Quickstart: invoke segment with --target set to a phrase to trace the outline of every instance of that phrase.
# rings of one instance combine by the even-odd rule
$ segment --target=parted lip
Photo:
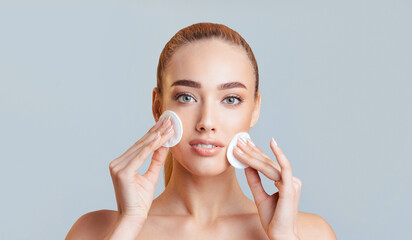
[[[213,145],[218,147],[222,147],[224,146],[220,141],[213,139],[202,139],[198,138],[200,139],[195,139],[189,142],[190,145],[199,144]]]

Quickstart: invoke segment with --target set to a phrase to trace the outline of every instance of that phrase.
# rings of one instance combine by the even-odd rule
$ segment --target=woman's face
[[[154,92],[154,97],[159,99],[162,111],[169,110],[174,111],[182,121],[183,133],[181,141],[171,149],[174,157],[181,165],[193,174],[205,176],[217,175],[226,170],[230,165],[226,157],[226,151],[230,142],[237,132],[247,132],[256,122],[259,116],[260,104],[260,91],[256,102],[254,97],[255,85],[255,76],[252,65],[243,48],[231,45],[221,40],[209,39],[191,43],[178,49],[173,55],[165,72],[163,82],[163,94],[162,99]],[[218,141],[222,145],[213,156],[205,156],[197,153],[190,142],[196,139],[210,139]]]

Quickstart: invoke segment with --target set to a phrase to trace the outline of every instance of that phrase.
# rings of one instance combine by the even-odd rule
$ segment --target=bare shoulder
[[[109,210],[103,209],[105,210],[100,210],[86,213],[79,218],[73,225],[69,231],[65,239],[67,240],[76,239],[85,239],[83,240],[92,239],[102,239],[106,236],[108,232],[115,223],[117,215],[117,211]]]
[[[313,239],[320,240],[337,240],[336,236],[332,228],[325,219],[320,216],[316,214],[303,212],[299,211],[298,218],[298,234],[302,240],[309,240]]]

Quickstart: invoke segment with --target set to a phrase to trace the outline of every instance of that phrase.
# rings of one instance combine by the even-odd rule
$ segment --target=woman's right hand
[[[146,220],[152,203],[155,189],[161,169],[165,161],[168,149],[162,146],[172,137],[174,132],[172,123],[169,116],[159,121],[139,140],[124,153],[119,157],[110,162],[109,166],[115,192],[118,209],[118,216]],[[141,175],[136,172],[153,151],[152,159],[149,168],[145,174]]]

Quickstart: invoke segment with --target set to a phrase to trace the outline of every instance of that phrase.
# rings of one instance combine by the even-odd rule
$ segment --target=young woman
[[[174,35],[164,48],[159,59],[157,75],[157,86],[153,91],[152,108],[156,124],[139,140],[124,153],[109,164],[116,196],[118,211],[106,210],[94,211],[81,216],[75,223],[65,239],[242,239],[288,240],[325,239],[336,239],[334,232],[328,223],[319,215],[297,211],[302,184],[300,180],[292,175],[291,165],[273,138],[269,143],[275,157],[266,156],[252,141],[238,141],[233,155],[248,166],[245,170],[247,180],[253,194],[254,202],[245,196],[238,183],[234,169],[226,159],[226,148],[237,132],[248,132],[258,121],[260,109],[261,95],[258,86],[259,82],[258,67],[253,52],[247,43],[238,33],[224,25],[209,23],[197,23],[182,29]],[[164,110],[172,110],[180,117],[183,127],[183,136],[179,143],[169,149],[162,146],[173,136],[174,130],[170,119],[157,121]],[[273,181],[279,191],[269,196],[263,189],[258,171]],[[153,200],[156,185],[163,165],[165,165],[165,191]],[[153,152],[149,168],[145,174],[140,175],[136,172]],[[214,149],[213,154],[206,154],[205,146],[197,144],[207,144]]]

